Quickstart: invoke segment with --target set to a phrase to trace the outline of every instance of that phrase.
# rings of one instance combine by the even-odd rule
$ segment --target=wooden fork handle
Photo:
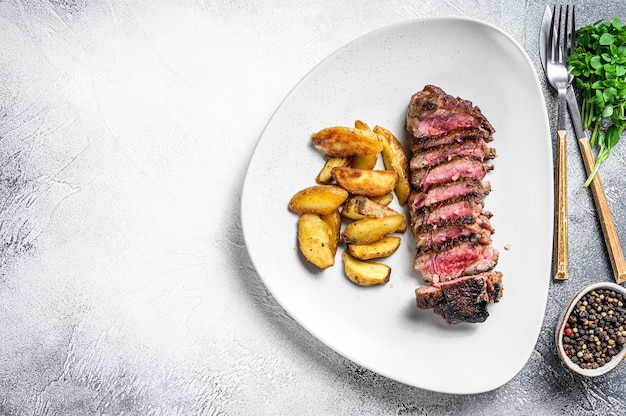
[[[618,284],[626,281],[626,262],[615,226],[601,181],[599,174],[597,172],[591,182],[591,187],[600,221],[615,277]],[[588,139],[585,137],[578,140],[587,174],[589,174],[595,165],[594,157]]]
[[[556,248],[555,271],[554,278],[557,280],[563,280],[568,279],[568,232],[567,209],[567,174],[566,151],[566,130],[558,130],[557,135],[557,198],[556,221],[555,242]]]

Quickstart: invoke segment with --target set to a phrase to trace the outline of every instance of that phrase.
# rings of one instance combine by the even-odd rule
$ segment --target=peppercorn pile
[[[609,289],[599,289],[590,292],[582,297],[576,304],[565,325],[563,340],[563,345],[566,353],[571,360],[583,369],[595,369],[603,366],[608,362],[624,348],[626,343],[626,302],[622,294]]]

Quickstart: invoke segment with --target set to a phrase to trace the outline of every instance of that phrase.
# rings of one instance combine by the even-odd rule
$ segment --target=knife
[[[600,219],[605,241],[609,254],[616,282],[621,283],[626,281],[626,263],[617,231],[599,175],[597,171],[590,184]],[[582,127],[581,118],[576,97],[572,89],[570,88],[567,95],[568,109],[572,120],[587,173],[589,175],[595,164],[594,158],[589,141]]]
[[[615,278],[618,283],[626,282],[626,263],[615,225],[601,181],[600,175],[596,173],[590,185],[591,187],[611,262]],[[595,164],[594,158],[589,141],[582,126],[580,111],[573,87],[570,85],[567,90],[566,97],[567,105],[570,116],[578,142],[587,174],[589,175]],[[539,48],[542,66],[545,72],[546,64],[546,43],[548,38],[550,25],[552,18],[552,12],[549,6],[546,6],[540,29],[539,40]]]

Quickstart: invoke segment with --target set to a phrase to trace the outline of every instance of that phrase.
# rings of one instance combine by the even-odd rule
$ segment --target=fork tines
[[[568,58],[571,53],[576,47],[575,18],[575,6],[571,5],[571,20],[570,17],[570,5],[565,5],[565,13],[564,22],[562,22],[563,14],[563,5],[559,6],[558,12],[558,21],[555,25],[555,21],[557,13],[557,8],[556,4],[553,8],[551,27],[554,29],[549,32],[548,44],[551,49],[551,56],[555,58],[554,60],[557,62],[567,63]],[[564,45],[561,49],[560,45]],[[562,38],[562,43],[560,42]]]

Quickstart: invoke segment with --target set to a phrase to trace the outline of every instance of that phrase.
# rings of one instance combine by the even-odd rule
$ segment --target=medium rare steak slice
[[[477,128],[458,128],[441,134],[437,136],[427,136],[411,139],[410,146],[413,156],[417,154],[437,150],[449,146],[473,141],[478,143],[482,147],[487,147],[487,143],[493,140],[493,136],[485,136],[483,131]],[[495,150],[491,148],[490,152],[495,152]]]
[[[472,127],[468,128],[459,128],[448,131],[436,136],[432,136],[414,137],[410,143],[410,148],[413,154],[426,151],[432,149],[463,142],[467,140],[476,140],[481,139],[486,143],[491,142],[494,138],[489,135],[485,135],[484,131],[478,128]]]
[[[484,164],[481,160],[467,156],[460,156],[431,167],[415,170],[411,172],[411,185],[416,188],[426,192],[433,185],[458,179],[464,177],[479,180],[483,179],[487,171],[493,169],[493,165]]]
[[[419,233],[416,238],[416,245],[417,253],[422,253],[428,251],[435,250],[439,251],[446,245],[463,240],[468,240],[479,243],[484,245],[491,244],[492,229],[488,228],[482,226],[481,222],[477,221],[469,224],[459,223],[454,223],[425,230]]]
[[[414,154],[410,161],[410,168],[415,170],[435,165],[458,156],[470,156],[482,161],[495,158],[495,150],[487,146],[485,141],[481,138],[462,141],[448,145],[441,146],[425,150]]]
[[[411,194],[409,198],[410,209],[417,210],[425,206],[430,206],[449,199],[471,194],[483,197],[491,191],[491,184],[487,181],[481,181],[470,178],[461,178],[455,181],[446,182],[431,186],[428,192],[416,191]]]
[[[433,205],[429,206],[425,206],[415,211],[411,217],[411,223],[413,227],[420,227],[424,225],[441,223],[459,218],[473,218],[479,215],[483,212],[484,202],[483,198],[476,195],[471,194],[462,196]]]
[[[420,272],[425,282],[434,283],[449,281],[465,275],[471,275],[487,271],[493,269],[497,263],[499,252],[491,245],[484,245],[470,241],[464,241],[450,247],[447,247],[440,251],[431,251],[416,255],[414,262],[414,268]]]
[[[494,271],[473,276],[467,276],[452,281],[424,287],[417,288],[415,291],[417,307],[421,309],[432,309],[449,323],[471,322],[469,323],[484,322],[489,315],[486,307],[488,303],[498,302],[502,296],[502,273]]]
[[[479,108],[475,106],[469,101],[454,97],[446,93],[441,89],[432,85],[426,85],[422,91],[418,92],[412,96],[407,114],[406,121],[407,128],[414,137],[435,136],[453,129],[463,127],[478,127],[484,130],[488,135],[493,133],[494,129],[481,112]]]
[[[484,212],[478,214],[474,217],[470,218],[466,217],[461,217],[455,218],[449,221],[433,224],[423,224],[419,227],[413,227],[412,229],[413,233],[418,234],[425,233],[432,230],[436,230],[450,225],[471,224],[476,223],[481,227],[488,230],[493,234],[495,230],[492,226],[489,220],[492,216],[491,212],[487,211],[482,211]]]

